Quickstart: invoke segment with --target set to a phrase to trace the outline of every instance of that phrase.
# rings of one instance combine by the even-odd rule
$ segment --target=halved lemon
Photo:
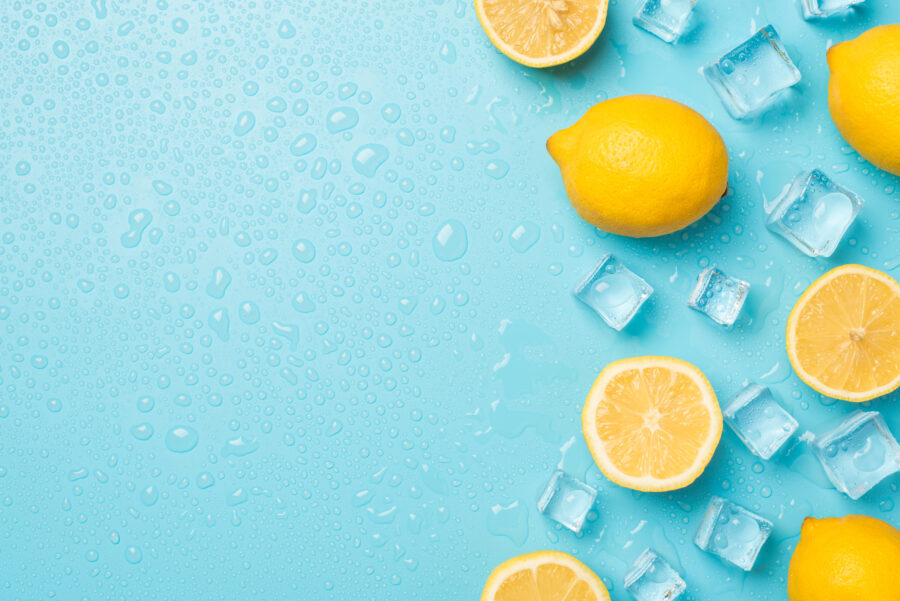
[[[556,551],[538,551],[511,558],[494,568],[487,581],[481,597],[481,601],[609,601],[610,598],[606,588],[598,576],[580,561],[568,554]]]
[[[585,440],[596,463],[605,476],[618,485],[637,490],[657,492],[679,489],[689,485],[701,474],[712,457],[722,433],[722,414],[712,387],[701,371],[690,363],[670,357],[646,356],[616,361],[602,370],[590,390],[582,414],[582,423]]]
[[[788,318],[786,334],[787,353],[795,372],[805,383],[820,393],[838,399],[855,402],[861,402],[890,393],[900,386],[900,284],[883,272],[860,265],[851,264],[838,267],[819,277],[799,298]]]
[[[605,24],[609,0],[475,0],[475,9],[482,26],[490,40],[504,55],[526,66],[542,68],[564,63],[580,56],[591,46],[600,34]]]

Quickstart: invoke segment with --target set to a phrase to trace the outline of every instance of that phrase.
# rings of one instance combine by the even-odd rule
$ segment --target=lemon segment
[[[491,42],[504,54],[515,61],[527,66],[540,68],[562,64],[580,56],[593,44],[603,29],[606,19],[608,0],[475,0],[475,9],[481,24]]]
[[[714,391],[702,372],[689,363],[675,358],[647,356],[621,360],[608,365],[597,378],[588,395],[582,414],[583,433],[590,451],[600,470],[614,483],[636,490],[658,492],[678,489],[689,485],[701,474],[710,460],[720,439],[722,430],[722,416]]]
[[[828,91],[828,102],[831,116],[841,135],[857,152],[876,166],[895,175],[900,175],[900,65],[900,24],[874,27],[856,38],[832,46],[827,53],[827,61],[831,72]]]
[[[810,387],[827,396],[848,401],[861,402],[889,393],[900,386],[900,284],[883,272],[859,265],[843,265],[824,274],[807,289],[796,303],[787,321],[786,342],[788,356],[797,375]]]
[[[514,557],[500,564],[491,573],[482,592],[481,601],[609,601],[610,597],[600,578],[579,560],[565,553],[554,551],[538,551]]]
[[[803,522],[800,540],[791,558],[788,574],[788,601],[859,601],[900,599],[900,581],[897,577],[897,569],[900,564],[900,530],[881,520],[863,515],[849,515],[842,518],[807,519]]]
[[[615,98],[596,104],[573,125],[554,134],[547,140],[547,150],[559,167],[569,201],[581,218],[604,231],[630,237],[648,237],[665,235],[686,227],[706,214],[728,190],[728,156],[726,146],[715,128],[701,115],[685,105],[669,99],[650,95],[632,95]]]

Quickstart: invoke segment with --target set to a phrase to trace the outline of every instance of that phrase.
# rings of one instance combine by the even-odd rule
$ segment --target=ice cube
[[[733,325],[745,301],[751,284],[729,276],[715,267],[708,267],[699,273],[696,285],[688,301],[688,306],[707,315],[716,322],[727,327]]]
[[[702,550],[717,556],[724,561],[747,571],[751,570],[763,545],[771,533],[773,526],[771,522],[728,500],[714,496],[709,505],[694,538],[695,544]]]
[[[853,222],[864,204],[864,200],[851,191],[835,183],[817,168],[797,175],[790,186],[774,202],[767,221],[768,228],[786,239],[807,255],[825,257],[831,256],[847,230]]]
[[[703,67],[703,74],[720,97],[726,108],[733,117],[740,119],[760,110],[782,91],[800,82],[801,74],[789,57],[776,31],[771,25],[767,25],[747,40],[717,60]]]
[[[857,410],[849,416],[835,429],[815,437],[811,444],[814,453],[821,463],[828,477],[837,489],[856,501],[884,479],[900,471],[900,447],[880,413],[873,411],[868,412]]]
[[[633,19],[633,23],[669,43],[675,42],[687,29],[690,23],[691,14],[697,0],[644,0]]]
[[[543,514],[576,533],[580,532],[588,512],[592,508],[598,491],[577,479],[568,475],[561,470],[557,470],[550,479],[538,502],[538,508]]]
[[[728,405],[723,412],[725,420],[751,452],[763,459],[769,460],[796,431],[799,424],[776,400],[768,387],[752,384],[744,388]]]
[[[675,569],[664,559],[650,548],[643,551],[625,577],[625,588],[636,601],[676,601],[686,589],[686,583]]]
[[[844,12],[866,0],[801,0],[801,5],[804,18],[807,19],[827,17],[836,14]]]
[[[595,267],[574,289],[575,296],[594,310],[612,328],[620,330],[627,325],[644,302],[649,298],[653,291],[652,287],[644,280],[626,267],[613,254],[605,254]]]

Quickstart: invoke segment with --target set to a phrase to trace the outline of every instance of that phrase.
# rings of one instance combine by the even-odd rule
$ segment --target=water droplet
[[[154,189],[158,194],[162,196],[166,196],[170,195],[173,191],[173,186],[167,182],[163,180],[155,180],[151,183]]]
[[[235,506],[244,503],[248,500],[248,495],[244,488],[239,488],[230,493],[226,500],[227,504],[230,506]]]
[[[256,121],[254,113],[250,111],[244,111],[239,113],[233,131],[236,136],[242,136],[250,132],[254,128]]]
[[[296,157],[301,157],[313,151],[317,145],[317,141],[314,135],[306,133],[308,134],[302,134],[296,137],[292,143],[290,149],[291,154]]]
[[[154,432],[152,425],[146,422],[142,422],[131,427],[131,434],[137,439],[143,441],[149,440],[152,436]]]
[[[309,263],[314,260],[316,253],[315,248],[310,240],[302,238],[295,242],[292,248],[292,254],[297,260],[303,263]]]
[[[56,57],[60,59],[64,59],[68,57],[70,50],[68,44],[64,41],[58,40],[52,44],[52,50]]]
[[[145,395],[140,397],[137,401],[137,407],[140,412],[146,413],[152,411],[155,405],[155,400],[149,396]]]
[[[357,111],[350,107],[340,107],[330,110],[326,117],[326,128],[331,133],[337,133],[351,129],[357,125],[359,118]]]
[[[179,290],[181,284],[180,279],[178,275],[172,272],[169,272],[164,275],[163,281],[164,283],[164,288],[169,292],[175,292]]]
[[[357,172],[367,177],[373,177],[380,166],[386,161],[389,156],[389,152],[387,148],[380,144],[365,144],[358,149],[353,157],[352,163]]]
[[[296,29],[288,19],[283,19],[280,23],[277,29],[277,33],[280,38],[285,39],[291,39],[296,35],[297,31]]]
[[[297,312],[304,313],[312,313],[315,309],[315,305],[308,295],[303,292],[301,292],[296,295],[292,301],[292,306]]]
[[[199,439],[199,434],[194,428],[184,425],[179,425],[171,428],[166,434],[165,441],[166,447],[173,452],[180,453],[185,453],[191,451],[197,446]]]
[[[230,321],[227,310],[224,307],[211,312],[208,321],[210,327],[222,341],[228,341],[230,336]]]
[[[242,436],[234,438],[226,442],[222,452],[222,457],[233,456],[243,457],[250,454],[259,449],[259,443],[253,439],[246,439]]]
[[[172,28],[175,33],[182,34],[186,33],[188,31],[189,25],[185,19],[179,17],[172,20]]]
[[[241,320],[246,324],[251,325],[257,323],[260,319],[260,310],[257,304],[252,301],[246,301],[240,304],[238,313]]]
[[[153,506],[157,501],[159,497],[159,493],[157,488],[152,485],[147,485],[140,493],[140,499],[143,504],[148,507]]]
[[[439,56],[445,63],[452,64],[456,62],[457,55],[455,47],[453,43],[448,40],[444,42],[441,46],[439,50]]]
[[[505,537],[519,545],[524,544],[528,534],[528,512],[524,504],[516,500],[507,505],[496,504],[492,506],[487,517],[487,530],[492,534]]]
[[[453,261],[459,259],[466,253],[468,246],[467,232],[465,226],[459,221],[455,219],[451,219],[444,222],[438,229],[433,238],[433,249],[434,253],[440,260],[447,261]]]
[[[494,179],[501,179],[506,176],[509,170],[509,165],[505,161],[498,159],[488,162],[485,168],[485,171],[488,176]]]
[[[510,234],[510,245],[516,252],[523,253],[532,247],[540,239],[540,227],[536,224],[529,221],[525,221],[516,226]]]
[[[388,103],[382,108],[381,112],[383,119],[389,123],[395,123],[399,118],[401,114],[401,109],[397,104],[393,103]]]
[[[152,221],[152,215],[147,209],[138,209],[131,212],[128,218],[129,230],[122,235],[120,239],[122,246],[126,248],[134,248],[140,243],[143,233]]]
[[[124,555],[126,561],[131,564],[137,564],[141,562],[143,556],[142,552],[138,547],[130,546],[126,548]]]
[[[232,283],[232,277],[228,271],[221,267],[214,268],[214,270],[211,278],[206,288],[207,294],[213,298],[219,299],[223,298],[229,285]]]

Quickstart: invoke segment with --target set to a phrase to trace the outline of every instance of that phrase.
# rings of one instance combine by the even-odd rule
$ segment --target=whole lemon
[[[802,525],[801,538],[790,561],[788,577],[788,596],[790,601],[853,601],[900,600],[900,531],[883,521],[863,515],[849,515],[842,518],[806,519]]]
[[[681,229],[704,216],[727,191],[728,157],[724,142],[713,126],[696,111],[676,101],[652,95],[630,95],[604,101],[593,106],[573,125],[552,135],[547,142],[547,150],[559,166],[570,203],[584,220],[607,232],[634,237],[661,236]]]
[[[900,24],[872,28],[853,40],[840,43],[828,49],[827,59],[831,74],[829,82],[828,101],[832,118],[843,138],[864,157],[876,166],[895,175],[900,175]]]

